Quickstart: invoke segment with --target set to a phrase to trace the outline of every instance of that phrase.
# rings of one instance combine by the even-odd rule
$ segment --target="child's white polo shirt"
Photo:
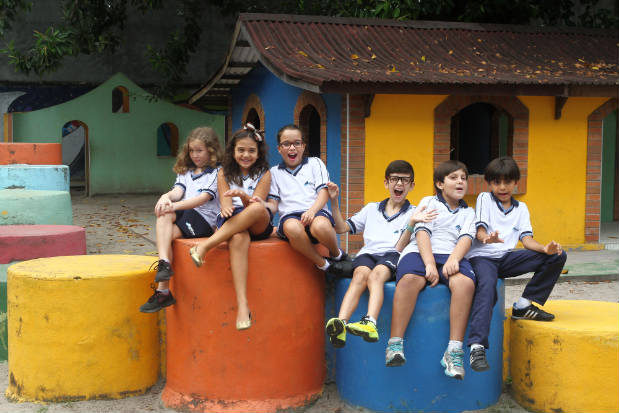
[[[475,214],[473,209],[469,207],[464,200],[460,200],[459,206],[455,210],[451,210],[440,193],[434,196],[424,197],[416,208],[426,207],[427,211],[435,209],[438,214],[434,220],[428,223],[419,223],[415,225],[415,234],[412,234],[410,242],[401,253],[401,257],[411,252],[419,252],[415,236],[418,231],[425,231],[430,235],[432,250],[433,254],[451,254],[457,243],[463,237],[468,237],[473,239],[475,235],[475,228],[474,224]]]
[[[388,198],[380,202],[367,203],[361,210],[346,221],[349,227],[350,234],[357,234],[363,232],[364,245],[357,255],[368,254],[384,254],[396,251],[395,246],[400,236],[407,224],[415,208],[406,200],[399,211],[395,214],[387,217],[385,209],[388,201]]]
[[[329,181],[329,176],[325,165],[318,157],[309,157],[304,159],[294,170],[289,170],[283,162],[271,168],[271,186],[268,198],[278,200],[278,210],[281,218],[288,214],[296,212],[306,212],[312,205],[317,197],[317,193],[326,186]],[[329,211],[326,206],[322,209]]]
[[[481,226],[485,228],[488,234],[495,231],[499,231],[499,237],[505,242],[501,243],[483,244],[475,239],[467,257],[474,257],[479,256],[491,258],[500,258],[507,252],[513,249],[519,240],[526,236],[533,236],[532,226],[531,226],[529,210],[524,202],[520,202],[512,198],[510,208],[505,210],[499,200],[490,192],[482,192],[477,199],[475,224],[476,228]]]
[[[217,175],[219,168],[206,168],[200,173],[194,175],[193,171],[188,171],[183,174],[178,174],[174,185],[183,188],[184,192],[183,199],[189,199],[205,192],[211,195],[213,199],[194,208],[211,226],[215,226],[217,214],[220,212],[219,202],[215,202],[217,195]]]
[[[232,191],[232,189],[238,189],[244,191],[247,195],[252,196],[259,182],[262,178],[265,173],[264,171],[255,176],[249,176],[249,175],[241,177],[242,181],[242,187],[232,182],[228,182],[229,187]],[[240,197],[233,197],[232,200],[233,207],[244,207],[243,203]]]

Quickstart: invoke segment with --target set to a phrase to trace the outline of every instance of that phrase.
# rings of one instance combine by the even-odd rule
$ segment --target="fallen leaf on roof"
[[[425,56],[421,56],[421,60],[425,62],[426,61],[426,57]]]
[[[354,60],[359,58],[359,56],[355,54],[351,54],[351,59],[352,59]]]
[[[398,71],[397,70],[395,66],[396,65],[391,64],[390,66],[389,64],[389,72],[393,73]]]
[[[597,66],[592,66],[591,69],[594,70],[599,70],[599,67]]]
[[[316,64],[312,66],[319,69],[324,69],[326,68],[322,65],[320,64]]]
[[[450,55],[454,53],[453,50],[449,50],[448,54]]]
[[[298,52],[298,53],[306,57],[308,57],[308,54],[305,52],[301,50],[299,51]]]
[[[372,54],[371,57],[371,59],[376,59],[376,55],[374,54]]]
[[[266,45],[265,50],[271,50],[269,49],[274,48],[274,46],[269,45],[271,46],[267,46]]]

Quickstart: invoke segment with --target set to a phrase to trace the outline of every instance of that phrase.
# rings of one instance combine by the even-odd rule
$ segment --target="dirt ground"
[[[154,243],[154,221],[152,211],[158,195],[116,195],[87,198],[76,194],[73,198],[74,224],[82,226],[86,229],[88,254],[135,254],[156,256],[156,249]],[[45,404],[41,403],[10,403],[4,396],[0,397],[0,413],[21,412],[53,413],[76,412],[174,412],[161,404],[160,395],[165,383],[161,380],[144,395],[118,400],[104,400]],[[619,281],[578,282],[572,281],[557,284],[550,299],[565,299],[619,302]],[[302,410],[309,413],[328,412],[340,413],[367,412],[370,410],[348,406],[340,398],[334,383],[325,385],[323,395],[314,404]],[[503,393],[498,404],[475,412],[528,412],[514,401],[507,393]],[[508,307],[518,298],[522,290],[522,285],[507,286],[505,303]],[[6,389],[8,385],[8,363],[3,361],[0,365],[0,388]]]

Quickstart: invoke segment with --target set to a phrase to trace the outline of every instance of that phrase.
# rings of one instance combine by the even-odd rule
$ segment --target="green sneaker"
[[[338,318],[331,318],[327,323],[325,328],[330,341],[333,346],[337,348],[341,348],[345,346],[346,340],[346,330],[344,322]]]
[[[348,332],[354,335],[363,337],[364,340],[368,342],[376,342],[380,339],[377,331],[376,326],[373,322],[369,320],[369,316],[364,316],[361,321],[354,323],[347,324],[346,328]]]

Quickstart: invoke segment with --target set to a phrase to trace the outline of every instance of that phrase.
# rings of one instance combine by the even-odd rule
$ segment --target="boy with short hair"
[[[410,218],[412,222],[427,222],[433,219],[436,214],[432,212],[427,212],[424,208],[416,210],[406,198],[408,194],[414,187],[414,169],[408,161],[396,160],[388,165],[385,172],[384,187],[389,191],[389,197],[380,202],[368,203],[357,213],[344,222],[339,208],[338,197],[339,190],[336,184],[330,182],[328,186],[336,232],[341,233],[349,232],[352,234],[363,233],[364,245],[353,261],[353,273],[351,282],[342,302],[337,319],[332,317],[326,324],[326,331],[331,343],[335,347],[344,347],[346,339],[346,331],[354,335],[361,336],[366,342],[376,342],[379,338],[375,324],[384,300],[383,284],[393,278],[399,256],[394,246]],[[369,291],[368,313],[359,322],[347,324],[356,308],[360,297],[367,287]],[[335,270],[342,264],[334,263]]]
[[[496,289],[497,277],[506,278],[518,276],[530,272],[535,272],[517,302],[513,304],[512,318],[542,321],[551,321],[555,317],[532,304],[534,302],[544,305],[561,273],[567,257],[560,244],[553,241],[543,246],[534,239],[528,209],[524,202],[515,200],[513,194],[520,177],[519,167],[511,157],[501,157],[490,162],[486,168],[484,177],[491,191],[479,194],[476,205],[476,238],[468,255],[478,281],[471,313],[468,342],[470,349],[470,365],[474,371],[484,371],[490,369],[484,350],[489,347],[488,339],[493,307],[497,300]],[[525,250],[513,250],[520,239]]]
[[[464,375],[462,342],[465,334],[469,312],[475,289],[475,275],[470,264],[464,257],[470,247],[475,234],[474,219],[474,212],[463,200],[467,188],[468,170],[462,162],[451,160],[439,164],[434,170],[434,183],[437,195],[423,198],[418,206],[436,210],[438,215],[434,221],[407,227],[396,246],[397,250],[402,250],[396,273],[396,290],[394,296],[391,334],[386,351],[386,365],[390,367],[403,365],[406,361],[403,346],[403,338],[414,309],[419,294],[429,283],[432,288],[440,282],[447,285],[451,292],[450,313],[450,335],[448,345],[440,362],[447,376],[463,380]]]

